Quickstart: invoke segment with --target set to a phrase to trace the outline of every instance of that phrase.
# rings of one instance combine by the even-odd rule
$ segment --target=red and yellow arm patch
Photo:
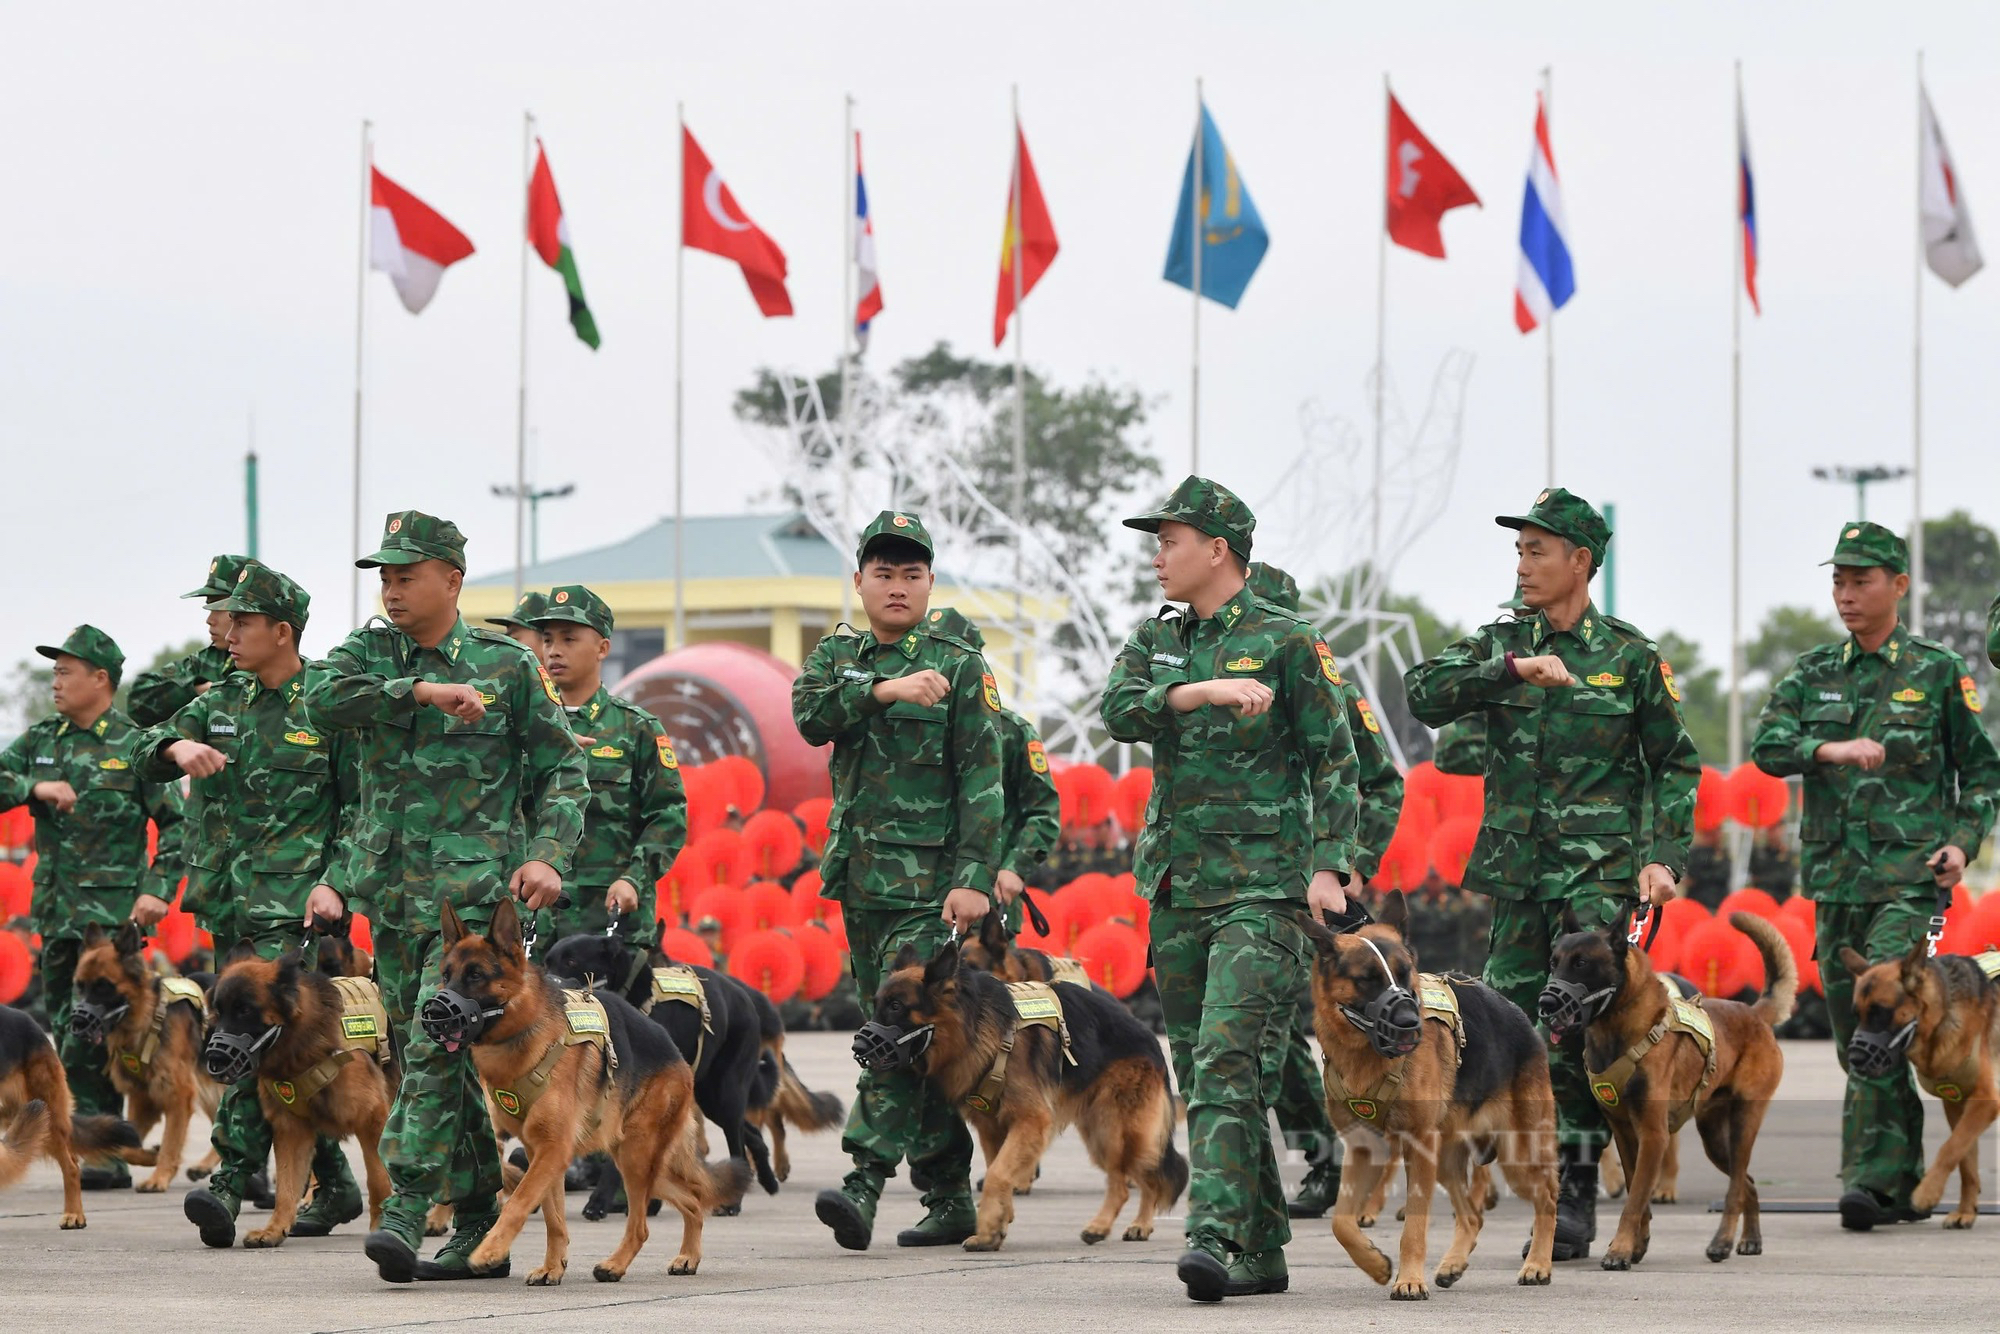
[[[1049,772],[1049,766],[1043,743],[1038,739],[1028,741],[1026,748],[1029,764],[1032,771],[1039,774],[1045,774]]]
[[[662,767],[669,770],[678,770],[678,759],[668,737],[664,734],[660,734],[655,737],[660,761]]]
[[[999,712],[1002,706],[995,678],[991,673],[986,673],[981,676],[982,686],[982,694],[985,702],[992,711]]]
[[[1381,730],[1378,721],[1370,704],[1364,697],[1356,701],[1356,706],[1363,725],[1369,732],[1379,734]]]
[[[537,671],[543,688],[549,700],[553,703],[560,704],[560,697],[556,686],[541,663],[537,660]]]
[[[1976,714],[1982,712],[1982,702],[1974,678],[1970,675],[1961,676],[1958,684],[1963,701],[1968,710]]]
[[[1682,698],[1670,664],[1662,660],[1660,666],[1660,671],[1662,682],[1667,693],[1674,702],[1679,703]]]
[[[1323,676],[1331,683],[1339,687],[1343,682],[1333,655],[1327,644],[1322,640],[1315,640],[1315,650]]]

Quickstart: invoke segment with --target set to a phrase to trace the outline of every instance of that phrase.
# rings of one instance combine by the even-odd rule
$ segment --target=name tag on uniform
[[[846,678],[852,680],[873,680],[873,674],[852,668],[843,668],[842,675]]]
[[[56,763],[55,757],[52,755],[35,756],[31,762],[36,766],[52,765]]]
[[[1830,702],[1837,703],[1842,701],[1843,693],[1839,691],[1820,690],[1817,698],[1822,702]]]
[[[1186,657],[1162,653],[1156,653],[1152,658],[1152,662],[1175,667],[1186,666]]]
[[[209,721],[208,730],[209,735],[225,735],[232,736],[237,733],[237,727],[232,720],[216,718]]]

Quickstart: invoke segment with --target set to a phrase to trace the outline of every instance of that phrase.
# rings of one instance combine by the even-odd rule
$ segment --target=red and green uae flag
[[[537,138],[537,158],[529,188],[527,206],[527,234],[529,242],[544,262],[562,276],[567,290],[570,322],[578,337],[595,351],[600,345],[600,337],[585,298],[570,239],[570,233],[544,149]]]

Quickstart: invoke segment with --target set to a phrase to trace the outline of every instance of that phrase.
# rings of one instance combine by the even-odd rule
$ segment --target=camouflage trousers
[[[425,923],[374,926],[376,968],[385,1007],[399,1039],[400,1082],[380,1146],[394,1190],[384,1212],[421,1233],[422,1215],[433,1202],[451,1202],[461,1220],[472,1221],[492,1214],[502,1181],[496,1137],[470,1053],[448,1054],[415,1022],[423,1000],[441,987],[442,938]],[[491,922],[491,905],[457,910],[468,931],[484,934]]]
[[[1287,1147],[1302,1152],[1312,1164],[1342,1161],[1342,1145],[1327,1115],[1322,1074],[1309,1042],[1312,1034],[1312,1010],[1309,1002],[1294,1007],[1294,1016],[1289,1038],[1277,1054],[1277,1070],[1266,1070],[1266,1080],[1276,1088],[1272,1109]]]
[[[912,1069],[883,1072],[862,1070],[841,1147],[860,1169],[888,1177],[906,1157],[914,1175],[921,1174],[931,1182],[930,1194],[963,1193],[969,1189],[972,1143],[966,1124],[952,1103]],[[846,908],[843,919],[848,933],[852,965],[864,1015],[874,1017],[874,999],[898,952],[908,943],[927,962],[950,940],[950,929],[934,907],[907,909]]]
[[[1296,919],[1302,902],[1246,902],[1213,909],[1169,906],[1155,903],[1150,922],[1153,956],[1177,1085],[1187,1104],[1190,1171],[1186,1227],[1189,1244],[1213,1251],[1257,1252],[1281,1248],[1290,1240],[1291,1230],[1269,1122],[1270,1109],[1278,1096],[1278,1069],[1292,1037],[1297,998],[1307,976],[1307,941]]]
[[[1870,1187],[1904,1204],[1925,1170],[1923,1143],[1924,1108],[1907,1063],[1900,1063],[1892,1073],[1878,1078],[1863,1078],[1848,1070],[1847,1045],[1857,1024],[1853,1002],[1855,980],[1839,960],[1841,947],[1852,947],[1872,963],[1901,957],[1923,939],[1936,901],[1929,891],[1887,902],[1864,904],[1819,903],[1817,907],[1817,950],[1836,1055],[1848,1078],[1843,1103],[1841,1177],[1843,1188]]]
[[[1533,1019],[1537,1017],[1540,992],[1547,986],[1553,943],[1567,932],[1562,920],[1566,909],[1573,911],[1581,929],[1600,930],[1629,912],[1635,901],[1630,896],[1586,889],[1564,899],[1530,901],[1495,899],[1484,982]],[[1609,1130],[1590,1090],[1583,1052],[1583,1035],[1580,1030],[1550,1049],[1550,1071],[1561,1143],[1582,1149],[1585,1161],[1591,1161],[1609,1140]]]
[[[603,935],[609,924],[609,914],[604,901],[609,886],[575,887],[567,891],[571,902],[568,906],[542,910],[535,919],[541,945],[544,949],[562,939],[578,934]],[[636,911],[621,917],[619,934],[633,949],[650,950],[660,937],[660,926],[656,914],[656,888],[648,885],[639,887],[639,903]]]
[[[83,948],[80,937],[44,938],[40,960],[44,1005],[72,1095],[75,1112],[80,1115],[99,1114],[124,1116],[123,1100],[111,1082],[107,1068],[108,1059],[104,1045],[88,1042],[72,1034],[70,1020],[74,1005],[74,975]]]
[[[262,1110],[254,1079],[226,1087],[212,1127],[211,1143],[220,1160],[208,1184],[209,1189],[240,1198],[246,1193],[249,1178],[265,1166],[273,1146],[273,1135]],[[339,1140],[322,1135],[316,1136],[311,1168],[319,1190],[358,1189]],[[238,941],[248,944],[259,959],[272,959],[298,944],[299,932],[289,927],[281,932],[240,933],[230,938],[231,946]],[[224,933],[204,924],[221,950]]]

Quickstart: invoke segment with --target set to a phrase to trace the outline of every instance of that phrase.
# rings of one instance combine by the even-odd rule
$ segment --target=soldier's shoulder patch
[[[1668,695],[1674,702],[1679,703],[1682,697],[1671,666],[1664,658],[1660,660],[1660,672],[1662,683]]]
[[[677,756],[667,735],[661,733],[656,736],[656,743],[660,761],[663,768],[670,770],[677,770],[679,766]]]
[[[1367,731],[1377,734],[1381,731],[1376,715],[1367,699],[1358,697],[1356,701],[1356,707],[1363,725]]]
[[[988,672],[981,675],[983,700],[993,712],[1000,712],[1002,707],[996,680],[992,673]]]
[[[1967,709],[1974,713],[1982,713],[1982,704],[1975,680],[1970,674],[1960,677],[1958,684],[1962,699]]]
[[[546,668],[536,659],[536,670],[545,694],[552,703],[560,704],[560,697],[557,688],[547,672]]]
[[[1324,640],[1315,638],[1314,643],[1314,651],[1319,663],[1322,675],[1331,683],[1337,686],[1344,684],[1331,649]]]
[[[1031,769],[1038,774],[1045,774],[1049,772],[1049,766],[1044,745],[1038,738],[1027,741],[1026,750]]]

